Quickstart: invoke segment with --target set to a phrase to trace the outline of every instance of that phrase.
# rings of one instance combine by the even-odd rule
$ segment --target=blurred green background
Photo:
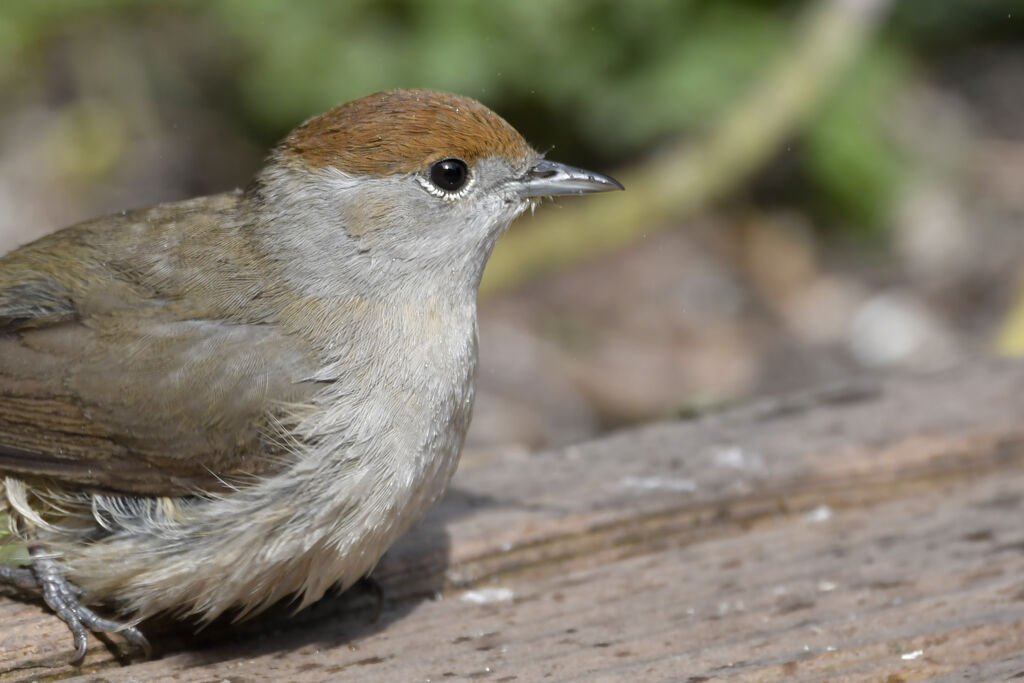
[[[1024,243],[1024,0],[941,2],[934,0],[685,0],[541,2],[279,1],[6,0],[0,11],[0,252],[61,226],[102,213],[243,186],[273,143],[303,119],[356,96],[391,87],[435,87],[476,97],[503,115],[551,158],[621,176],[629,190],[589,205],[566,199],[519,223],[496,254],[482,315],[483,386],[471,444],[481,450],[543,446],[587,437],[620,424],[686,413],[756,394],[820,385],[869,372],[939,368],[997,348],[1010,353],[1024,349],[1024,314],[1015,311]]]

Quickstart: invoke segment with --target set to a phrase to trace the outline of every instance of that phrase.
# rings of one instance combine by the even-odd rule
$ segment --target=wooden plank
[[[165,658],[119,668],[107,649],[94,647],[82,672],[106,680],[267,680],[396,680],[486,678],[490,680],[701,680],[731,677],[741,680],[908,680],[942,676],[1008,677],[1024,671],[1024,528],[1019,523],[1024,497],[1024,364],[986,363],[925,378],[892,380],[770,401],[686,422],[652,426],[561,451],[489,461],[467,458],[445,502],[387,556],[377,572],[390,597],[380,621],[370,624],[358,598],[332,598],[291,619],[281,612],[234,629],[223,626],[190,638],[156,624]],[[0,679],[29,680],[76,673],[63,663],[71,644],[62,626],[38,607],[0,600]]]

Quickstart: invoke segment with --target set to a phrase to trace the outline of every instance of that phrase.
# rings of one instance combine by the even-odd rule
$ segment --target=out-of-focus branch
[[[628,244],[669,218],[691,213],[731,190],[765,162],[828,94],[840,74],[858,54],[893,0],[821,0],[808,9],[791,49],[744,98],[739,101],[703,141],[682,144],[643,166],[617,175],[628,191],[581,201],[567,201],[561,211],[550,208],[511,231],[499,244],[486,270],[481,289],[483,295],[515,285],[565,265]]]

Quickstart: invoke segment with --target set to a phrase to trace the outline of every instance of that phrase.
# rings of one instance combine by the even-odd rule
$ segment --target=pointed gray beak
[[[552,196],[591,193],[625,189],[620,183],[609,176],[542,159],[530,169],[519,181],[519,193],[524,197]]]

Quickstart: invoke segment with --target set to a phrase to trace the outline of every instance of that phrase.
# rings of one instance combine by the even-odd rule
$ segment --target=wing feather
[[[184,285],[166,274],[180,271],[186,279],[205,266],[203,250],[189,246],[184,254],[154,251],[154,245],[181,244],[158,231],[174,229],[191,235],[204,230],[222,233],[231,196],[184,204],[176,212],[161,208],[74,227],[0,258],[0,472],[119,492],[154,495],[177,495],[199,489],[219,490],[232,481],[268,471],[280,462],[279,406],[308,403],[317,390],[315,365],[301,340],[266,322],[265,310],[257,321],[182,307]],[[251,290],[259,292],[258,273],[221,274],[225,286],[209,288],[236,303]],[[114,264],[104,256],[118,239],[136,239],[117,248],[129,257]],[[59,272],[50,265],[55,261],[66,265]],[[183,215],[192,223],[182,227]]]

